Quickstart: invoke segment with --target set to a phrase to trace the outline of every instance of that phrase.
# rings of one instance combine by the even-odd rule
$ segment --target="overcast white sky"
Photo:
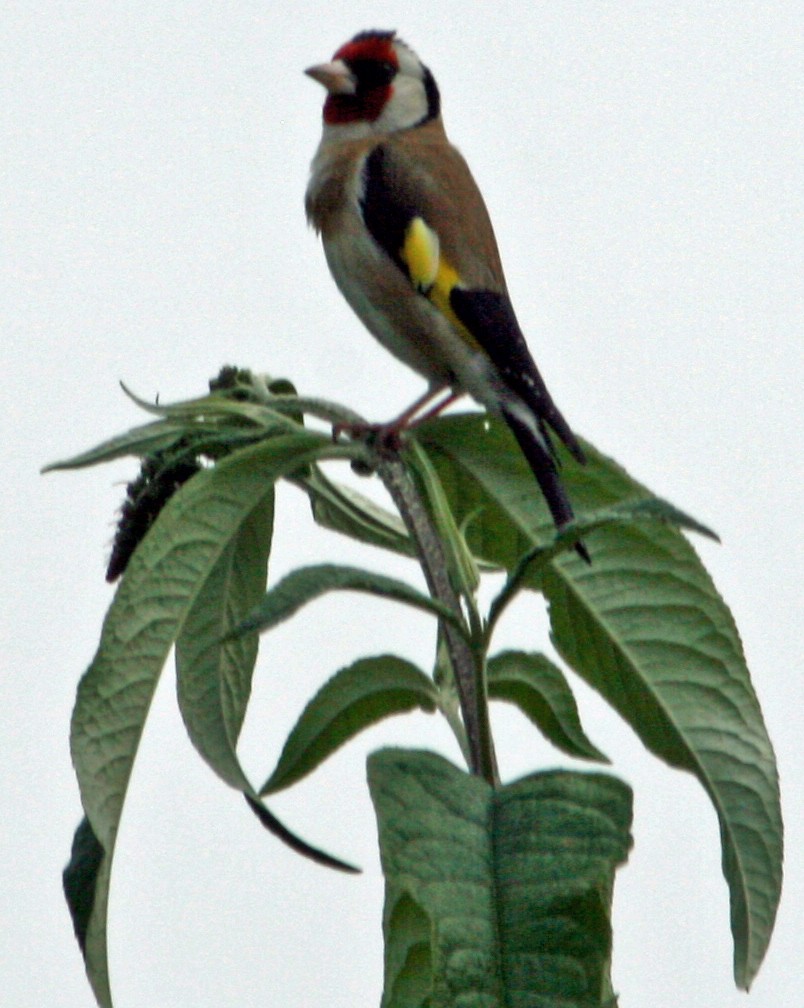
[[[93,1003],[61,897],[60,875],[80,811],[66,740],[77,679],[91,658],[111,591],[102,580],[115,510],[134,463],[41,478],[38,468],[142,421],[116,382],[165,401],[198,394],[223,362],[291,377],[304,392],[334,397],[379,420],[405,405],[422,384],[374,345],[340,299],[301,209],[307,171],[319,134],[321,90],[301,74],[360,28],[395,27],[431,67],[442,90],[447,128],[471,163],[493,215],[517,312],[555,397],[573,426],[647,485],[718,530],[724,545],[697,544],[736,618],[780,764],[788,833],[787,879],[774,942],[749,998],[733,989],[727,899],[714,814],[696,782],[657,763],[589,690],[578,688],[586,730],[635,789],[635,849],[616,886],[614,981],[624,1008],[776,1008],[804,1003],[802,680],[802,321],[804,298],[802,112],[804,12],[798,2],[665,3],[612,2],[368,4],[7,2],[0,17],[3,144],[2,369],[6,386],[2,441],[2,799],[0,970],[3,1002],[18,1008],[83,1008]],[[366,753],[385,743],[435,747],[458,760],[444,726],[420,714],[373,729],[273,807],[303,836],[365,867],[360,879],[342,877],[297,858],[262,831],[240,800],[207,771],[182,733],[168,668],[155,701],[126,807],[112,888],[110,946],[113,988],[119,1008],[378,1004],[381,987],[381,883],[363,767]],[[363,597],[328,598],[265,641],[241,753],[255,780],[264,779],[303,703],[326,676],[358,655],[393,650],[429,667],[433,630],[427,620]],[[372,563],[413,581],[415,570],[312,530],[300,496],[284,493],[272,577],[313,558]],[[494,712],[505,778],[564,762],[512,712]],[[508,619],[500,644],[548,647],[542,607],[531,598]]]

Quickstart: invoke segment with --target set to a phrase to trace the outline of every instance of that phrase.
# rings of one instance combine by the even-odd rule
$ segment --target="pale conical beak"
[[[312,66],[304,71],[310,77],[325,87],[330,94],[339,95],[353,95],[356,90],[356,82],[346,63],[341,60],[333,60],[333,61]]]

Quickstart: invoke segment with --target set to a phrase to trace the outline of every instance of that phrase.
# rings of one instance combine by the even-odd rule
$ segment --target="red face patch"
[[[398,69],[398,60],[393,45],[393,37],[392,33],[382,34],[359,36],[343,45],[334,55],[333,59],[340,59],[346,62],[375,61],[379,63],[389,63]]]
[[[380,116],[393,91],[391,80],[400,66],[393,46],[394,32],[359,34],[336,51],[332,60],[341,60],[347,64],[357,79],[357,91],[354,95],[329,94],[324,106],[324,119],[327,124],[334,125],[361,121],[373,122]]]
[[[377,88],[360,95],[329,95],[324,103],[323,116],[325,122],[329,125],[341,125],[360,121],[373,122],[378,118],[391,95],[392,91],[391,85],[381,88]]]

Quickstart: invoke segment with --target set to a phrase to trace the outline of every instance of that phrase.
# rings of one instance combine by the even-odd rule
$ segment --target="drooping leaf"
[[[547,596],[555,642],[563,658],[616,708],[650,750],[671,764],[696,774],[709,795],[720,819],[724,874],[730,889],[735,979],[739,987],[747,988],[761,963],[772,932],[781,887],[782,823],[775,761],[733,619],[691,546],[680,532],[660,522],[642,522],[602,526],[584,538],[593,560],[590,567],[568,552],[551,560],[531,584]],[[466,517],[468,542],[478,556],[511,571],[527,551],[550,542],[553,535],[547,512],[529,471],[504,428],[491,417],[462,416],[423,426],[417,436],[431,455],[458,521]],[[585,443],[588,465],[580,466],[563,454],[562,479],[579,516],[624,502],[636,505],[652,496],[620,467]]]
[[[529,720],[558,748],[576,758],[605,762],[610,762],[591,742],[582,729],[575,700],[565,676],[558,666],[542,654],[506,651],[489,659],[487,669],[489,698],[509,701],[516,705]]]
[[[386,749],[369,757],[369,784],[378,820],[382,864],[386,882],[384,921],[386,952],[383,1008],[458,1008],[462,1005],[591,1008],[610,1001],[611,899],[614,871],[626,858],[630,846],[631,798],[628,786],[609,776],[557,771],[533,775],[495,790],[478,777],[462,773],[437,754]]]
[[[542,586],[548,600],[555,645],[565,661],[598,690],[635,730],[647,748],[671,765],[694,773],[707,791],[719,817],[723,852],[723,869],[730,891],[736,985],[747,990],[761,963],[772,932],[781,887],[782,827],[775,759],[732,618],[689,543],[671,529],[640,526],[599,535],[595,542],[595,576],[577,570],[571,580],[556,569],[546,573]]]
[[[359,874],[361,870],[357,867],[305,842],[292,832],[260,801],[249,793],[245,793],[244,797],[248,806],[254,813],[261,824],[267,831],[281,840],[286,845],[306,858],[326,867],[352,874]]]
[[[275,769],[261,790],[263,796],[290,786],[312,771],[334,752],[361,731],[385,718],[417,708],[432,712],[436,704],[436,690],[431,679],[409,662],[392,655],[382,655],[359,660],[339,671],[321,688],[308,704],[287,739]]]
[[[289,574],[270,590],[247,618],[238,625],[234,632],[238,634],[267,630],[292,616],[307,603],[332,590],[351,590],[401,602],[444,619],[462,629],[461,621],[450,609],[402,581],[370,571],[346,566],[319,564],[297,569]]]
[[[281,474],[322,449],[322,439],[312,434],[300,434],[265,442],[224,460],[218,467],[200,473],[169,500],[159,519],[133,556],[106,617],[97,653],[79,684],[71,730],[71,748],[86,815],[104,855],[86,935],[85,966],[97,1000],[105,1008],[112,1005],[106,958],[106,917],[109,877],[117,829],[140,736],[161,668],[205,580],[234,535]]]
[[[229,631],[253,609],[265,591],[273,522],[273,494],[268,492],[243,521],[205,580],[187,616],[176,643],[175,651],[179,707],[191,741],[210,766],[227,784],[249,792],[251,787],[237,757],[236,746],[251,691],[252,677],[258,650],[258,638],[254,635],[235,638],[226,637]]]
[[[73,923],[76,936],[82,952],[86,950],[87,931],[95,900],[95,891],[104,856],[104,851],[93,831],[88,819],[84,817],[75,832],[70,859],[63,873],[63,884],[64,892]]]

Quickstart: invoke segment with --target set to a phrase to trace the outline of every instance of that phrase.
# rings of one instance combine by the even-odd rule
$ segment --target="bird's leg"
[[[434,417],[439,415],[446,408],[465,394],[463,391],[450,390],[449,394],[440,402],[436,403],[429,409],[415,420],[415,426]],[[420,405],[423,405],[428,401],[426,400]]]
[[[431,387],[393,420],[378,424],[355,424],[341,423],[333,426],[333,438],[337,439],[340,434],[345,433],[353,437],[371,436],[378,448],[399,451],[401,433],[407,429],[440,414],[444,409],[464,393],[450,390],[448,395],[439,402],[435,403],[421,415],[417,416],[422,409],[444,392],[446,386],[441,385],[436,387]]]

